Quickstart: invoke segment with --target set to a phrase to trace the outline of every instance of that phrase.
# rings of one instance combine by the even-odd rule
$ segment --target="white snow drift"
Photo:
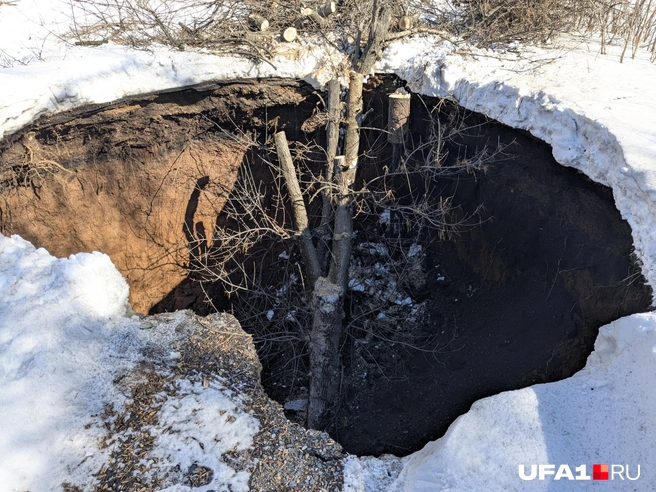
[[[145,331],[137,315],[128,317],[128,285],[106,255],[81,253],[60,260],[17,236],[9,238],[0,235],[0,491],[38,491],[61,490],[61,483],[71,483],[91,490],[94,476],[108,460],[114,444],[99,451],[98,444],[107,433],[102,416],[107,403],[120,412],[130,395],[124,393],[114,382],[134,373],[137,364],[144,359],[143,350],[168,354],[173,342],[185,336],[184,330],[176,329],[187,314],[182,312],[163,318]],[[249,448],[260,423],[241,409],[243,405],[215,380],[207,387],[179,378],[174,395],[167,396],[159,411],[159,422],[148,431],[156,438],[153,448],[142,460],[149,474],[169,475],[172,484],[179,483],[182,475],[195,463],[207,466],[214,471],[214,481],[200,491],[229,485],[233,491],[248,491],[248,474],[235,471],[219,459],[225,452]],[[192,489],[179,485],[178,492]]]

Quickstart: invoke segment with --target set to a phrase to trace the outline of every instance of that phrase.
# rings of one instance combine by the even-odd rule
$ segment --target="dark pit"
[[[630,229],[614,206],[612,191],[555,162],[549,146],[535,138],[439,100],[412,96],[411,142],[426,142],[431,113],[445,125],[459,124],[460,131],[444,145],[448,163],[465,162],[485,147],[491,155],[484,169],[439,177],[430,188],[441,197],[453,199],[452,221],[463,223],[441,235],[407,229],[393,240],[377,214],[356,217],[354,245],[356,260],[374,280],[385,283],[385,274],[370,273],[379,261],[374,245],[383,244],[406,257],[413,242],[422,246],[415,274],[402,279],[399,317],[394,327],[375,316],[359,319],[369,301],[357,288],[349,293],[349,315],[343,343],[341,399],[327,430],[352,454],[409,454],[441,435],[475,400],[504,391],[567,378],[583,367],[601,326],[624,315],[649,310],[652,297],[634,257]],[[321,98],[307,84],[277,79],[272,81],[238,81],[137,98],[44,119],[1,143],[0,170],[0,229],[3,234],[17,233],[61,257],[79,251],[99,250],[108,253],[131,284],[131,299],[136,310],[154,313],[189,308],[203,315],[215,309],[230,309],[254,335],[264,366],[262,381],[271,396],[289,407],[289,417],[301,421],[304,415],[288,402],[303,399],[308,379],[303,336],[274,337],[267,324],[269,308],[245,294],[226,296],[222,285],[206,281],[200,289],[198,274],[188,274],[190,231],[208,238],[238,175],[248,165],[256,178],[270,184],[270,172],[256,151],[245,152],[218,128],[264,141],[265,135],[284,129],[290,142],[323,144],[323,129],[313,126]],[[386,95],[403,82],[389,77],[376,77],[366,87],[365,108],[375,110],[363,133],[360,183],[391,165],[391,149],[379,135],[386,124]],[[256,261],[273,290],[292,277],[299,254],[289,243],[261,244],[262,256]],[[247,317],[241,307],[251,306]],[[62,167],[47,166],[53,160]]]

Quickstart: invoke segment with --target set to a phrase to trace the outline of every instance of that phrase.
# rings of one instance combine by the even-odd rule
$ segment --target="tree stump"
[[[388,141],[393,144],[403,144],[408,131],[408,126],[410,114],[410,110],[411,96],[404,89],[400,89],[389,95],[388,124]]]

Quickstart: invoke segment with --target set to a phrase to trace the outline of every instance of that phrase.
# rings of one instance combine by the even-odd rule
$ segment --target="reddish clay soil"
[[[293,81],[274,81],[264,85],[251,82],[195,89],[120,102],[108,107],[90,108],[41,121],[24,132],[10,137],[0,144],[0,233],[19,235],[61,257],[82,251],[100,251],[108,254],[129,283],[131,304],[137,312],[146,313],[186,277],[189,242],[201,241],[202,231],[212,231],[217,217],[232,186],[246,147],[223,135],[214,123],[218,121],[231,131],[235,122],[248,118],[249,127],[260,129],[277,124],[280,112],[294,112],[305,100],[310,89]],[[272,107],[271,122],[265,120],[268,107]],[[186,307],[182,298],[173,308]]]

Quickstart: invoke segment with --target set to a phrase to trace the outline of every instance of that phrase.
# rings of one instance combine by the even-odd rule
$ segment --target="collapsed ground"
[[[497,153],[484,170],[441,178],[436,184],[444,198],[453,196],[454,218],[470,217],[461,229],[447,238],[417,237],[414,231],[405,231],[401,241],[390,241],[385,216],[363,217],[356,225],[356,280],[351,287],[352,314],[368,303],[366,279],[372,280],[372,296],[387,295],[399,308],[395,323],[376,318],[352,326],[343,352],[344,370],[342,403],[329,431],[348,451],[359,454],[408,453],[442,434],[450,423],[479,398],[507,390],[568,377],[584,365],[600,326],[618,317],[648,309],[652,296],[632,258],[630,230],[614,207],[611,192],[553,161],[548,146],[525,135],[442,103],[441,121],[462,128],[446,148],[452,161],[462,161],[486,146]],[[316,112],[322,105],[318,94],[305,84],[281,80],[214,85],[130,100],[46,119],[4,141],[0,161],[0,180],[4,200],[0,202],[0,227],[3,234],[16,233],[59,256],[96,249],[108,253],[131,285],[131,304],[139,312],[158,312],[190,307],[202,315],[212,310],[194,277],[187,278],[191,230],[208,238],[241,166],[254,162],[241,145],[223,132],[263,135],[285,130],[289,141],[306,143],[323,137]],[[305,382],[302,340],[272,337],[267,331],[260,338],[260,356],[265,363],[263,381],[270,395],[292,408],[302,408]],[[386,95],[403,82],[374,77],[367,90],[364,109],[374,108],[362,141],[373,149],[363,160],[362,173],[371,177],[389,163],[391,151],[378,137],[386,122]],[[383,292],[397,274],[379,266],[385,250],[399,248],[417,271],[415,276],[405,276],[396,292]],[[441,101],[413,98],[411,125],[413,142],[425,137],[429,111]],[[265,264],[294,269],[294,249],[275,246]],[[217,308],[231,307],[218,285],[205,285]],[[264,325],[279,314],[263,308],[257,318]],[[289,417],[302,419],[302,411],[290,410]],[[254,169],[264,179],[267,171]]]

